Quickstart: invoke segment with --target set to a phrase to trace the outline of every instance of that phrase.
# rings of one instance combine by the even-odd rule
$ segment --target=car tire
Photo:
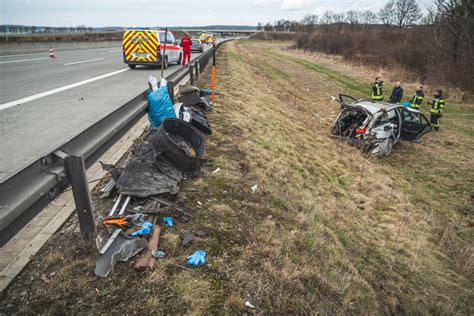
[[[182,61],[182,55],[181,52],[177,61],[177,65],[181,65]]]
[[[165,55],[164,60],[163,68],[166,69],[168,68],[168,57],[166,56]]]
[[[131,69],[135,69],[136,67],[136,65],[127,64],[129,65],[127,66]]]
[[[391,136],[388,140],[387,145],[387,151],[385,152],[385,156],[389,156],[391,153],[393,149],[394,144],[394,140]]]

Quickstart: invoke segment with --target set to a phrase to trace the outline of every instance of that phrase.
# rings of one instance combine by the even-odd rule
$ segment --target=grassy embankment
[[[189,224],[179,224],[171,230],[165,229],[160,244],[172,257],[156,263],[155,272],[134,271],[131,264],[118,264],[114,274],[104,281],[91,278],[94,254],[80,249],[73,253],[69,247],[78,233],[71,230],[55,237],[13,285],[6,298],[11,301],[28,287],[28,304],[23,301],[17,306],[20,311],[32,309],[41,312],[87,307],[89,312],[111,312],[209,313],[242,312],[246,300],[256,306],[255,313],[411,313],[473,314],[473,308],[473,203],[473,104],[449,104],[439,132],[427,135],[420,144],[403,143],[396,147],[392,156],[382,160],[363,156],[357,149],[330,137],[330,126],[338,111],[338,105],[330,100],[330,96],[342,92],[360,97],[367,95],[372,75],[352,71],[348,66],[322,56],[310,56],[298,51],[287,50],[285,44],[250,41],[234,41],[223,46],[218,55],[218,88],[226,93],[215,103],[215,111],[209,115],[215,131],[208,139],[207,155],[209,159],[201,178],[188,181],[177,199],[183,204],[196,210],[196,215]],[[192,272],[173,266],[169,262],[184,264],[185,256],[197,249],[206,249],[209,264]],[[190,248],[180,247],[179,236],[184,230],[206,227],[211,235]],[[44,285],[34,273],[55,273],[50,284]],[[206,87],[210,80],[208,74],[200,81]],[[252,194],[250,187],[258,183],[257,193]],[[223,170],[219,173],[211,174],[218,166]],[[61,242],[64,248],[54,247]]]

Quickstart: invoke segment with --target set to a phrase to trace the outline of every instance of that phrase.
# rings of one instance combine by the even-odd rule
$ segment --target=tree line
[[[308,14],[299,21],[282,19],[264,24],[258,22],[257,30],[271,31],[304,32],[313,32],[318,25],[333,25],[348,26],[352,29],[358,26],[363,26],[367,27],[371,25],[381,24],[388,26],[396,26],[400,28],[415,24],[421,24],[429,22],[429,16],[423,16],[422,12],[416,0],[391,0],[386,3],[384,7],[377,12],[369,10],[363,11],[350,10],[342,13],[336,13],[332,11],[326,11],[320,16],[313,14]]]
[[[412,71],[420,82],[427,80],[433,83],[458,87],[467,92],[466,97],[474,96],[474,65],[473,61],[474,51],[474,2],[470,0],[436,0],[425,16],[422,15],[416,0],[391,0],[377,13],[368,11],[364,12],[349,11],[344,13],[325,12],[322,16],[308,15],[298,22],[285,20],[280,20],[260,26],[261,30],[287,32],[295,32],[296,47],[306,50],[341,55],[346,59],[372,66],[401,66]]]
[[[64,27],[66,26],[58,27],[52,27],[44,26],[46,27],[35,26],[11,25],[0,25],[0,34],[7,35],[15,35],[38,34],[42,34],[65,33],[79,33],[92,32],[94,28],[84,25],[80,25],[73,27]]]

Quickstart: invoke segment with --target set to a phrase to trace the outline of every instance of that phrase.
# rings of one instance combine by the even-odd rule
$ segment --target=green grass
[[[263,71],[269,79],[276,80],[289,80],[289,78],[288,74],[287,74],[281,70],[265,62],[259,60],[257,64],[257,67]]]
[[[272,53],[280,57],[298,64],[312,71],[316,72],[321,75],[330,80],[338,83],[351,93],[356,97],[363,97],[367,96],[367,92],[369,89],[368,85],[359,82],[351,77],[330,69],[318,64],[310,62],[306,60],[294,57],[279,53],[273,52]]]

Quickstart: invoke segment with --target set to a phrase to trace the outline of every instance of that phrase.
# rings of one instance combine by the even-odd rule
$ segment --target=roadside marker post
[[[214,42],[213,47],[213,57],[212,74],[212,99],[214,103],[215,101],[215,90],[216,72],[216,46]]]
[[[95,239],[97,233],[96,224],[87,178],[84,160],[82,155],[68,155],[65,159],[65,163],[72,189],[74,198],[75,206],[79,221],[81,233],[84,239],[91,240]]]

